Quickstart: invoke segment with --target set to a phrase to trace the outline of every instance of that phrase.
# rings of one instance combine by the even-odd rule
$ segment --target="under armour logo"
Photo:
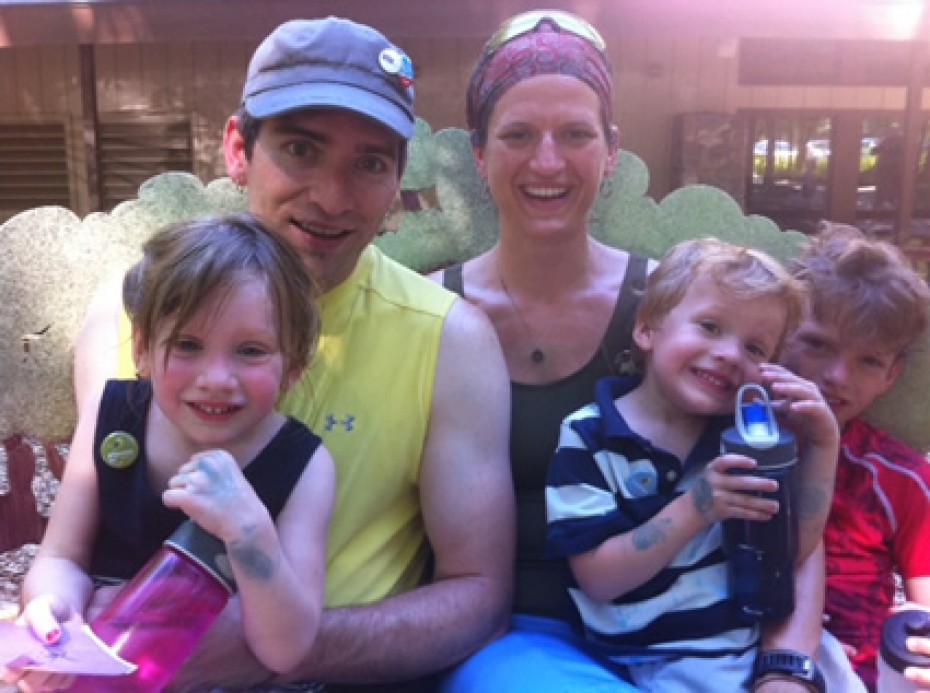
[[[349,415],[342,419],[338,419],[331,414],[326,416],[325,430],[329,432],[338,426],[342,426],[346,432],[351,432],[354,428],[355,417],[353,415]]]

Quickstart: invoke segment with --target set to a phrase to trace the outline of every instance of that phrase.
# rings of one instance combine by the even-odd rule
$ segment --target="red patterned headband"
[[[475,68],[467,91],[466,104],[467,125],[473,132],[473,138],[478,145],[484,145],[491,113],[500,96],[512,86],[529,77],[547,74],[561,74],[575,77],[589,85],[595,92],[600,100],[605,129],[609,129],[612,123],[613,86],[610,66],[605,57],[591,42],[573,33],[559,30],[558,24],[544,18],[533,32],[522,34],[501,45],[497,50],[486,50]]]

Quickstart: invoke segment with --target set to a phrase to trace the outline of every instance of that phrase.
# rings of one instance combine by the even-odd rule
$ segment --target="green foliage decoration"
[[[121,204],[109,213],[92,213],[82,220],[66,209],[47,207],[25,211],[0,226],[0,411],[0,440],[17,433],[30,433],[48,441],[68,440],[76,423],[72,377],[73,346],[82,317],[99,285],[121,274],[138,258],[140,245],[160,226],[185,219],[245,210],[247,196],[226,177],[204,184],[191,174],[177,172],[158,175],[141,185],[138,198]],[[497,239],[497,216],[489,194],[474,165],[468,133],[454,128],[433,133],[428,124],[419,119],[402,183],[405,194],[431,193],[439,205],[401,215],[398,231],[384,234],[375,241],[388,254],[409,267],[423,272],[470,258],[491,247]],[[773,222],[763,217],[744,215],[734,200],[719,189],[698,184],[679,188],[657,203],[647,195],[649,179],[646,165],[632,152],[622,151],[611,179],[593,211],[592,234],[607,243],[657,258],[681,239],[711,235],[764,250],[785,262],[802,248],[805,237],[797,232],[781,232]],[[896,387],[874,407],[875,420],[919,449],[930,449],[930,407],[925,405],[930,386],[930,347],[925,337]]]
[[[759,248],[784,261],[799,251],[805,237],[797,232],[781,232],[775,223],[764,217],[744,215],[735,201],[724,192],[711,186],[693,185],[678,189],[657,203],[647,195],[649,176],[645,163],[630,151],[621,151],[610,181],[606,183],[592,215],[591,233],[606,243],[658,258],[670,247],[683,239],[709,235]],[[411,146],[410,161],[402,182],[403,190],[413,192],[435,189],[440,208],[404,214],[397,233],[387,233],[375,242],[388,254],[409,267],[425,272],[474,256],[493,246],[497,237],[497,214],[489,193],[475,167],[468,133],[459,129],[446,129],[434,134],[423,120],[419,120]]]

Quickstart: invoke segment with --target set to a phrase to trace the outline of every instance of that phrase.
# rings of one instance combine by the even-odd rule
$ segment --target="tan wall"
[[[83,173],[83,149],[81,145],[81,98],[78,73],[78,52],[74,46],[34,46],[0,50],[0,123],[63,123],[71,154],[68,158],[68,166],[71,179],[71,207],[76,210],[86,210],[86,179]]]
[[[141,116],[159,117],[183,115],[191,120],[194,148],[194,172],[205,181],[226,174],[222,154],[222,129],[227,118],[237,107],[249,58],[254,47],[250,42],[226,43],[175,43],[168,45],[147,44],[135,45],[130,44],[98,46],[96,50],[99,112],[100,120]]]
[[[730,112],[746,108],[903,109],[904,88],[744,87],[737,86],[738,42],[734,39],[705,36],[628,36],[607,27],[604,32],[615,68],[617,98],[615,108],[624,147],[643,157],[651,172],[650,194],[660,199],[672,188],[674,116],[681,113],[705,111]],[[220,137],[226,117],[238,104],[243,76],[255,41],[223,43],[117,44],[99,46],[95,49],[100,119],[109,120],[145,116],[184,115],[191,118],[195,153],[195,173],[206,181],[224,173]],[[0,121],[61,120],[68,126],[74,209],[86,213],[85,181],[77,48],[70,46],[0,48]],[[418,113],[436,129],[464,125],[464,91],[471,68],[483,42],[476,38],[407,38],[393,37],[408,50],[418,70],[417,91]],[[930,96],[925,89],[924,108],[930,108]]]

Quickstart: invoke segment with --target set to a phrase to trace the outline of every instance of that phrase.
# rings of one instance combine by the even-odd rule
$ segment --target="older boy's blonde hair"
[[[649,277],[644,294],[639,306],[636,320],[638,324],[655,325],[680,303],[695,279],[701,276],[710,277],[725,295],[745,301],[773,297],[783,302],[786,310],[786,325],[776,349],[780,349],[785,336],[795,329],[806,309],[804,286],[789,273],[778,261],[761,251],[731,244],[712,238],[702,238],[682,242],[672,247]],[[640,366],[642,355],[635,355]]]
[[[889,348],[902,356],[927,328],[930,291],[926,282],[913,268],[909,261],[898,248],[886,242],[869,239],[855,227],[843,224],[825,223],[801,255],[792,264],[792,273],[808,287],[811,316],[815,321],[836,326],[844,341],[867,342]]]

